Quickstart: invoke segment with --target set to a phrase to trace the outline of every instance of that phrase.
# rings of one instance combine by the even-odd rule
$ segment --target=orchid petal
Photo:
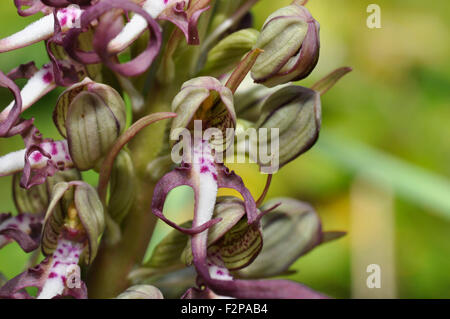
[[[62,295],[67,286],[67,277],[73,267],[78,267],[79,258],[84,248],[82,244],[72,242],[64,239],[60,239],[51,259],[52,260],[48,276],[37,298],[38,299],[50,299],[57,296]]]
[[[47,165],[49,161],[64,167],[65,168],[74,166],[68,152],[67,140],[60,140],[62,141],[47,142],[41,143],[38,147],[37,145],[33,148],[27,150],[25,149],[13,152],[0,157],[0,176],[7,176],[19,172],[28,166],[29,170],[36,169],[42,169]]]
[[[165,10],[160,14],[159,19],[163,20],[167,20],[171,22],[177,26],[181,30],[185,36],[187,43],[191,45],[198,45],[200,41],[197,28],[198,21],[202,13],[210,8],[210,6],[206,6],[197,10],[189,14],[185,8],[185,1],[179,1],[174,3]]]
[[[20,78],[29,79],[37,72],[39,71],[35,65],[36,64],[32,61],[25,64],[22,64],[10,71],[7,75],[13,81]]]
[[[87,298],[87,289],[85,284],[80,281],[79,284],[73,282],[73,270],[77,268],[79,258],[83,247],[82,245],[61,239],[57,250],[52,256],[45,259],[37,266],[29,269],[10,280],[0,288],[0,298],[27,299],[33,298],[24,289],[28,287],[34,287],[38,288],[38,299],[45,299],[66,296],[70,296],[81,299]]]
[[[147,23],[145,19],[139,14],[135,14],[131,19],[124,27],[120,33],[108,44],[108,51],[116,53],[122,51],[129,46],[145,31],[147,27]],[[153,19],[157,18],[160,14],[171,1],[163,0],[148,0],[144,2],[142,7]]]
[[[0,117],[0,137],[10,136],[12,135],[18,134],[18,132],[13,132],[14,134],[10,131],[14,128],[13,127],[17,122],[21,112],[22,108],[22,100],[21,95],[19,89],[15,83],[11,79],[5,75],[0,71],[0,86],[8,88],[12,92],[14,96],[14,100],[11,107],[9,112],[5,115],[3,121]]]
[[[159,52],[161,46],[162,40],[161,28],[153,18],[144,10],[140,6],[128,1],[111,0],[100,2],[88,8],[81,17],[81,23],[80,28],[73,29],[64,37],[63,45],[68,54],[76,61],[85,64],[95,64],[101,61],[108,67],[124,76],[135,76],[141,74],[147,70]],[[127,12],[132,11],[146,19],[147,24],[147,28],[150,32],[152,39],[148,43],[147,48],[131,61],[121,64],[116,62],[116,60],[107,49],[109,42],[119,34],[122,23],[121,19],[117,19],[115,14],[107,14],[112,9],[121,9]],[[77,39],[84,30],[89,27],[92,21],[96,20],[103,15],[103,18],[97,28],[94,36],[93,45],[95,52],[91,51],[87,52],[77,48]]]
[[[37,101],[45,95],[56,87],[53,77],[52,69],[49,65],[45,65],[42,69],[38,71],[29,79],[27,83],[20,92],[22,103],[21,112],[23,112],[31,106]],[[16,101],[12,101],[0,114],[0,123],[6,120],[13,108]]]
[[[16,216],[12,216],[9,214],[0,214],[0,248],[2,248],[13,240],[17,242],[26,253],[35,250],[39,245],[40,235],[42,224],[42,218],[38,215],[22,213]]]
[[[23,17],[30,16],[35,14],[39,12],[43,12],[46,11],[47,7],[39,0],[14,0],[14,3],[17,8],[18,14]],[[28,6],[28,8],[26,9],[22,9],[22,6]]]
[[[22,48],[47,39],[51,37],[54,33],[54,21],[53,14],[49,14],[32,23],[20,31],[10,36],[0,40],[0,53]],[[84,11],[75,6],[70,6],[57,12],[57,16],[62,28],[64,32],[78,25],[81,14]]]
[[[210,220],[203,224],[196,227],[188,228],[182,227],[173,222],[165,217],[162,211],[167,194],[174,188],[179,186],[186,185],[191,187],[195,190],[197,190],[197,186],[190,180],[190,167],[183,167],[177,168],[160,179],[156,185],[152,203],[152,212],[159,218],[170,226],[186,234],[192,235],[193,234],[202,232],[220,221],[220,219],[216,219]],[[194,190],[194,194],[197,203],[197,192]]]

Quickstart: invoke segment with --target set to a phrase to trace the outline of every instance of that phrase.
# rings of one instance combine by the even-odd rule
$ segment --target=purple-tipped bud
[[[291,5],[280,9],[276,11],[267,18],[265,22],[255,45],[255,47],[264,50],[259,56],[255,64],[252,69],[252,78],[258,83],[271,87],[291,81],[301,80],[310,74],[318,62],[320,44],[319,37],[319,23],[313,18],[308,10],[294,1]]]

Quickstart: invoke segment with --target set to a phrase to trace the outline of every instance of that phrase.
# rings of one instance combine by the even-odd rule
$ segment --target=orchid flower
[[[29,269],[6,283],[0,290],[0,297],[31,298],[23,289],[30,286],[38,288],[37,299],[46,299],[68,295],[78,298],[86,298],[87,294],[85,283],[75,282],[79,277],[72,278],[73,272],[79,270],[78,265],[82,260],[88,264],[92,262],[97,251],[97,241],[104,228],[103,207],[95,190],[90,185],[77,181],[67,183],[62,182],[55,185],[45,218],[42,235],[42,253],[48,257],[37,266]]]

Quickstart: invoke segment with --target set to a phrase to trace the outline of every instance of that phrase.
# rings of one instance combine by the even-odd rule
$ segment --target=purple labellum
[[[14,0],[14,3],[17,8],[18,13],[19,15],[24,17],[33,15],[39,12],[48,13],[49,8],[48,8],[43,4],[41,0]],[[28,8],[26,9],[22,9],[23,6],[28,6]]]
[[[66,296],[71,296],[78,299],[87,299],[87,290],[86,286],[79,277],[78,264],[80,254],[84,248],[82,244],[72,242],[61,238],[58,242],[58,249],[61,249],[62,253],[54,253],[53,256],[44,259],[40,264],[35,267],[31,268],[10,280],[5,285],[0,288],[0,298],[27,299],[33,298],[24,289],[28,287],[34,287],[38,288],[37,299],[43,299],[58,298]]]
[[[57,170],[63,170],[70,167],[73,167],[73,163],[69,154],[66,140],[56,141],[47,140],[38,144],[33,144],[40,140],[36,133],[36,129],[32,126],[30,136],[25,137],[27,148],[22,150],[10,153],[0,157],[0,176],[12,175],[23,170],[23,174],[21,180],[21,187],[29,188],[35,185],[41,184],[46,181],[47,176],[53,176]]]
[[[42,224],[42,216],[23,213],[13,217],[11,214],[0,214],[0,248],[1,248],[13,241],[17,242],[26,253],[35,250],[39,246]]]
[[[294,281],[276,279],[270,280],[241,280],[232,278],[227,269],[222,266],[219,259],[206,255],[206,245],[207,237],[203,234],[197,234],[192,237],[192,242],[193,262],[200,278],[200,284],[205,285],[217,294],[234,298],[249,299],[322,299],[328,297]]]
[[[84,248],[82,244],[72,242],[64,239],[60,239],[56,250],[51,258],[52,261],[50,267],[48,276],[37,299],[50,299],[63,294],[65,289],[69,288],[67,280],[69,276],[74,274],[71,271],[78,268],[79,257]]]
[[[210,6],[205,7],[197,10],[193,13],[189,15],[186,11],[186,1],[178,1],[170,5],[160,14],[159,19],[164,20],[168,20],[174,24],[184,33],[187,43],[193,45],[199,45],[199,38],[197,26],[200,16],[203,12],[209,10]]]
[[[17,86],[14,82],[0,71],[0,86],[8,88],[12,92],[14,96],[14,100],[13,104],[9,107],[9,111],[5,112],[5,111],[0,114],[0,137],[4,137],[11,136],[10,130],[11,130],[18,120],[22,109],[22,99],[19,88]]]
[[[14,80],[22,78],[26,79],[30,79],[35,73],[39,71],[35,65],[36,64],[32,61],[25,64],[22,64],[15,68],[9,72],[8,71],[7,77],[14,81]]]
[[[41,69],[33,73],[33,74],[23,88],[20,91],[13,81],[0,74],[0,85],[7,87],[14,93],[14,100],[6,107],[3,110],[0,114],[0,136],[3,134],[2,127],[7,125],[8,121],[15,123],[18,119],[19,115],[30,107],[41,98],[56,87],[56,85],[53,79],[53,71],[51,65],[44,65]],[[30,75],[31,71],[26,71],[29,73],[21,74],[20,68],[19,70],[14,70],[10,72],[15,78],[19,75]],[[13,118],[17,118],[14,122]],[[20,104],[20,107],[16,106]]]
[[[20,183],[22,187],[29,188],[35,185],[41,184],[45,182],[47,176],[53,176],[57,170],[63,170],[70,167],[73,167],[73,162],[69,154],[66,140],[54,141],[45,142],[39,145],[33,145],[27,149],[25,156],[25,160],[22,178]]]
[[[221,220],[215,219],[211,219],[216,199],[218,188],[233,188],[240,192],[244,198],[244,203],[249,223],[257,221],[258,214],[255,202],[249,191],[245,186],[241,178],[234,173],[229,171],[224,165],[215,163],[209,143],[205,141],[198,141],[194,143],[192,161],[190,165],[184,164],[170,172],[160,179],[155,188],[152,204],[152,212],[169,225],[187,234],[191,235],[201,233],[208,233],[203,231]],[[180,227],[165,217],[162,212],[166,196],[174,187],[185,185],[192,187],[194,191],[195,206],[194,209],[194,220],[192,228],[188,229]]]
[[[68,54],[75,60],[84,64],[90,64],[102,62],[113,70],[124,76],[136,76],[146,71],[152,63],[159,52],[161,46],[162,38],[160,27],[152,17],[147,12],[137,5],[129,1],[117,0],[109,0],[100,2],[88,8],[81,17],[81,24],[80,28],[72,29],[65,38],[63,44]],[[122,28],[120,19],[117,19],[115,15],[110,15],[104,16],[97,27],[93,42],[95,52],[86,52],[82,51],[77,48],[77,38],[85,29],[89,28],[92,21],[96,20],[112,9],[122,9],[127,12],[132,11],[141,16],[146,20],[148,29],[151,35],[151,39],[148,43],[147,48],[133,60],[123,64],[116,63],[114,55],[108,51],[108,45],[120,32]]]

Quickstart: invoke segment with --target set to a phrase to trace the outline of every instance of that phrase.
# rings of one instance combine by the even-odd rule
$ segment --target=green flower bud
[[[267,168],[276,170],[294,159],[311,148],[317,140],[321,124],[321,106],[320,95],[316,91],[300,86],[288,86],[282,88],[267,98],[262,106],[260,116],[256,126],[258,129],[263,128],[279,128],[279,134],[278,139],[273,141],[269,132],[266,140],[260,137],[259,144],[264,143],[268,148],[272,149],[272,143],[278,143],[278,163],[263,163],[259,162],[259,165]]]
[[[107,153],[114,142],[124,129],[126,121],[126,115],[125,104],[119,93],[111,87],[107,85],[96,83],[88,78],[69,88],[60,95],[55,109],[53,115],[54,122],[62,136],[68,138],[69,152],[71,157],[78,169],[83,170],[94,168],[100,163],[102,158]]]
[[[263,241],[261,232],[257,224],[249,224],[245,217],[245,208],[242,200],[234,197],[219,197],[216,203],[213,218],[223,218],[220,222],[214,225],[209,229],[208,236],[208,254],[211,256],[219,256],[221,261],[227,269],[232,270],[240,269],[247,266],[254,260],[261,250]],[[181,258],[189,266],[192,262],[192,253],[190,241],[183,251]]]
[[[280,202],[282,204],[262,218],[262,229],[264,240],[264,245],[260,253],[254,261],[247,267],[239,270],[237,273],[239,277],[250,278],[260,278],[276,276],[284,273],[298,258],[306,253],[321,242],[322,238],[321,222],[317,214],[310,205],[293,199],[285,198],[279,198],[268,201],[262,209],[272,207]]]
[[[117,299],[164,299],[163,295],[159,289],[151,285],[134,285],[126,290],[122,293],[115,298]]]
[[[266,98],[281,88],[290,84],[281,85],[273,88],[268,88],[263,85],[254,83],[249,73],[244,79],[237,90],[234,95],[234,101],[236,113],[239,119],[244,119],[249,121],[254,122],[259,118],[261,106]]]
[[[39,214],[44,213],[47,209],[50,199],[51,192],[55,184],[62,181],[67,181],[80,180],[81,176],[78,170],[74,169],[70,169],[62,171],[57,171],[54,176],[47,177],[45,183],[36,185],[28,189],[20,187],[20,183],[21,173],[16,173],[13,177],[12,185],[13,187],[13,197],[16,208],[19,213],[26,213]]]
[[[134,201],[136,190],[136,182],[134,166],[128,151],[122,150],[118,155],[114,163],[111,175],[110,184],[110,198],[108,204],[108,212],[113,219],[115,221],[119,224],[121,223],[128,213]]]
[[[177,113],[177,117],[173,119],[170,135],[173,144],[179,139],[180,128],[187,128],[192,129],[194,120],[202,120],[202,130],[209,128],[217,128],[222,130],[224,144],[229,145],[230,141],[224,138],[230,136],[226,135],[226,128],[235,128],[236,122],[236,117],[233,102],[233,95],[230,89],[221,84],[216,78],[203,76],[195,78],[185,82],[182,86],[180,91],[175,97],[172,103],[172,111]]]
[[[299,80],[304,78],[310,74],[316,65],[318,60],[320,43],[319,38],[319,23],[313,18],[308,10],[294,1],[291,5],[280,9],[276,11],[267,18],[255,45],[255,47],[264,50],[260,55],[252,69],[252,78],[258,83],[271,87],[291,81]]]
[[[104,213],[103,206],[99,198],[95,189],[90,185],[80,181],[75,181],[71,182],[61,182],[56,184],[53,189],[50,203],[47,210],[43,226],[42,239],[41,243],[42,247],[42,251],[45,256],[50,256],[57,246],[59,238],[63,238],[80,243],[86,243],[86,247],[83,252],[86,263],[91,264],[95,257],[98,249],[98,240],[104,229]]]
[[[224,74],[232,70],[241,60],[244,55],[253,48],[256,42],[259,32],[253,29],[244,29],[233,33],[222,40],[208,52],[206,63],[202,71],[202,74],[207,74],[216,77]]]

